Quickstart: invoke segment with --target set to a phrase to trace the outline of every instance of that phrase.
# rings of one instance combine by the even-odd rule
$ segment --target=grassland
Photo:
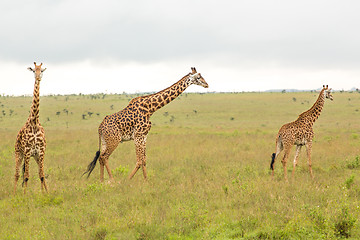
[[[23,196],[20,183],[16,195],[12,195],[14,168],[14,144],[17,133],[27,119],[31,103],[31,97],[0,97],[0,239],[315,239],[360,238],[360,130],[360,93],[334,92],[334,102],[327,101],[320,117],[314,127],[315,134],[312,157],[315,180],[310,179],[304,149],[301,153],[294,181],[284,182],[281,163],[275,162],[275,178],[271,178],[269,168],[271,154],[275,149],[275,137],[282,124],[295,120],[300,113],[310,108],[317,97],[317,93],[300,93],[184,94],[154,114],[152,118],[153,126],[148,136],[147,153],[148,180],[144,181],[140,171],[132,180],[126,179],[135,164],[135,148],[133,142],[127,142],[120,145],[110,158],[110,166],[117,182],[113,184],[99,183],[99,165],[88,179],[81,176],[98,149],[97,129],[104,116],[122,109],[133,96],[125,95],[101,95],[47,96],[41,98],[40,119],[45,129],[48,143],[45,158],[45,168],[49,190],[49,194],[41,194],[36,162],[31,159],[30,176],[27,195]],[[294,154],[293,150],[289,160],[289,172]]]

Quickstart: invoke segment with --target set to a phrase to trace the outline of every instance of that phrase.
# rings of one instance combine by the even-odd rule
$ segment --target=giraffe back
[[[137,133],[146,135],[150,129],[151,125],[149,118],[148,111],[144,106],[143,97],[137,97],[139,98],[132,99],[128,105],[128,106],[119,112],[106,116],[102,122],[99,127],[99,135],[104,137],[106,144],[113,144],[115,147],[119,142],[133,140]]]

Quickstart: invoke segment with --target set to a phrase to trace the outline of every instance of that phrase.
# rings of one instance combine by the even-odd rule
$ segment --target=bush
[[[343,207],[340,214],[337,217],[335,221],[334,227],[335,235],[337,235],[339,237],[343,237],[347,238],[351,236],[351,231],[355,224],[356,220],[349,212],[349,211],[348,207]]]
[[[347,179],[346,178],[345,185],[347,189],[350,189],[351,187],[354,183],[354,177],[356,176],[353,175],[351,176]]]
[[[352,169],[359,168],[360,166],[360,158],[358,155],[357,157],[356,155],[355,160],[351,161],[349,161],[346,163],[346,167],[350,169]]]

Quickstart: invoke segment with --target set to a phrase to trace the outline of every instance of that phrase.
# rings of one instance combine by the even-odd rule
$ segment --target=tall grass
[[[135,165],[135,148],[133,142],[121,143],[108,160],[116,180],[115,184],[100,183],[98,165],[88,180],[81,176],[98,149],[97,128],[104,116],[122,109],[133,96],[117,95],[46,96],[40,99],[40,120],[45,129],[48,144],[45,156],[45,170],[50,194],[42,194],[35,161],[30,161],[30,177],[27,194],[23,195],[19,184],[17,193],[13,196],[14,155],[13,151],[16,134],[28,117],[31,101],[30,97],[0,97],[0,187],[0,239],[315,239],[360,238],[359,216],[360,178],[359,168],[360,145],[360,94],[355,93],[335,93],[333,102],[326,102],[322,114],[314,126],[315,136],[312,155],[315,180],[311,180],[306,162],[305,151],[301,152],[294,181],[284,182],[280,159],[275,164],[275,178],[271,178],[269,170],[270,157],[275,148],[275,137],[282,124],[295,120],[300,113],[310,108],[317,97],[317,93],[184,94],[154,114],[151,120],[153,125],[148,137],[147,152],[148,181],[144,181],[142,174],[137,174],[132,180],[128,180],[128,175]],[[290,172],[294,155],[293,150],[288,163]],[[2,109],[6,115],[1,116]]]

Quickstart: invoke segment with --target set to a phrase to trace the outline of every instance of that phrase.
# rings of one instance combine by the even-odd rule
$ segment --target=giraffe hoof
[[[110,185],[114,183],[115,182],[114,179],[111,179],[107,181],[107,184],[111,184]]]

